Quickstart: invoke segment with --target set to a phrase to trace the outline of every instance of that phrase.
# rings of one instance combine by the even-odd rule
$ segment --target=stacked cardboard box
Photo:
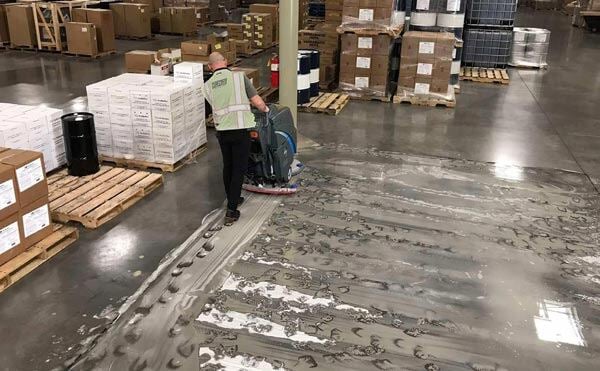
[[[342,24],[347,27],[356,27],[360,28],[364,27],[381,28],[387,29],[393,25],[396,1],[397,0],[343,0],[342,17]]]
[[[33,14],[33,8],[29,5],[22,5],[11,5],[6,7],[6,11],[8,27],[8,31],[10,36],[11,45],[18,47],[37,48],[37,39]]]
[[[261,84],[260,83],[260,75],[259,70],[254,68],[250,68],[232,67],[231,70],[234,71],[241,71],[245,73],[245,74],[250,80],[255,88],[259,88]]]
[[[40,152],[44,153],[45,168],[49,171],[53,170],[65,164],[66,160],[61,118],[63,111],[59,109],[55,109],[41,106],[29,106],[4,103],[0,103],[0,147],[8,147],[18,149],[22,149]]]
[[[249,40],[231,40],[231,41],[235,46],[236,55],[250,55],[253,51],[252,42]]]
[[[299,43],[299,48],[304,49],[315,49],[320,51],[320,81],[323,85],[327,85],[336,79],[336,73],[338,61],[339,49],[339,36],[336,30],[336,26],[328,23],[320,23],[312,30],[301,30],[298,37]]]
[[[244,40],[243,25],[244,24],[238,24],[230,23],[228,24],[227,25],[227,32],[229,39],[238,40]]]
[[[243,16],[243,25],[244,39],[252,41],[253,48],[264,49],[271,47],[275,43],[274,34],[275,34],[274,29],[275,27],[272,15],[268,13],[248,13]]]
[[[356,95],[375,96],[387,96],[387,80],[389,68],[389,59],[392,37],[388,35],[382,34],[374,36],[370,34],[350,33],[341,34],[340,78],[340,88]]]
[[[436,94],[447,95],[449,90],[449,83],[455,39],[453,34],[445,32],[426,32],[412,31],[404,34],[403,39],[400,62],[400,71],[398,83],[398,89],[407,92],[421,95]]]
[[[17,256],[52,233],[48,196],[48,187],[45,173],[43,156],[40,152],[26,151],[16,149],[0,148],[0,209],[0,265]]]
[[[273,36],[273,41],[278,43],[279,39],[279,4],[254,4],[249,7],[249,13],[267,13],[271,15],[271,19]]]
[[[153,63],[158,59],[157,51],[137,50],[133,50],[125,54],[125,60],[126,68],[127,72],[132,73],[140,73],[144,74],[149,72]]]
[[[152,15],[149,6],[144,4],[118,3],[114,3],[109,5],[113,13],[115,33],[117,37],[146,38],[151,37],[151,19]]]
[[[229,41],[228,37],[224,35],[218,35],[214,33],[207,35],[207,41],[210,45],[211,51],[214,52],[220,52],[230,63],[234,63],[237,57],[236,52],[236,47],[234,42]]]
[[[325,22],[331,24],[340,25],[342,21],[342,16],[343,4],[344,0],[325,0]]]
[[[208,6],[192,6],[195,12],[197,25],[204,25],[210,22],[210,11]]]
[[[298,23],[300,29],[306,27],[309,16],[309,1],[307,0],[299,0],[299,4]]]
[[[100,154],[109,157],[140,160],[156,163],[174,164],[206,142],[206,131],[204,119],[203,79],[196,79],[191,82],[183,82],[176,66],[175,73],[177,83],[172,77],[151,75],[125,74],[87,86],[87,91],[89,111],[94,114],[98,150]],[[202,65],[197,65],[196,70],[202,70]],[[197,78],[202,72],[193,74]]]
[[[71,53],[80,55],[95,56],[98,54],[98,47],[97,30],[94,24],[90,23],[68,22],[66,25],[66,33],[68,45],[68,52]]]
[[[159,9],[160,32],[163,33],[189,34],[195,32],[197,28],[196,15],[194,8],[188,7],[166,7]]]
[[[97,49],[99,53],[113,51],[115,50],[115,34],[114,27],[113,12],[105,9],[78,8],[72,10],[72,21],[74,22],[89,23],[94,25],[96,30],[97,44]],[[68,35],[67,39],[70,44],[70,42]]]

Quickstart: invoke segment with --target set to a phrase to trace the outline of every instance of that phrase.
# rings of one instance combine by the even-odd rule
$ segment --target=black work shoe
[[[245,199],[244,197],[240,197],[238,202],[238,206],[240,206],[244,203]]]
[[[227,210],[225,218],[225,224],[228,225],[232,224],[238,220],[239,220],[240,216],[240,212],[237,210]]]

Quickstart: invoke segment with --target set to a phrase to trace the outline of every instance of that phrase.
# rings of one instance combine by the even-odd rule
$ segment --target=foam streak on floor
[[[239,258],[229,264],[208,285],[185,287],[184,281],[176,285],[176,311],[164,300],[141,299],[100,342],[99,346],[81,360],[80,368],[157,369],[272,369],[367,370],[371,369],[450,370],[592,370],[599,361],[600,258],[597,251],[599,199],[588,179],[580,173],[493,165],[467,161],[447,160],[333,146],[306,150],[302,156],[309,168],[302,174],[302,191],[277,206],[251,243],[241,246]],[[270,208],[253,211],[246,206],[246,217],[264,219]],[[184,267],[182,276],[198,274],[198,268],[186,268],[181,259],[172,263]],[[234,227],[218,231],[213,239],[239,232]],[[151,290],[170,288],[165,281]]]

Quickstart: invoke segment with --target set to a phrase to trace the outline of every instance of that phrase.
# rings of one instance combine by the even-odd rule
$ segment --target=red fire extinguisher
[[[269,63],[271,71],[271,87],[274,88],[278,88],[279,86],[279,57],[277,54],[273,54],[273,55],[269,61]]]

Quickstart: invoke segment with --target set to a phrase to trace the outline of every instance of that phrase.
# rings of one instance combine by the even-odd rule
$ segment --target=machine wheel
[[[292,171],[291,167],[290,167],[287,174],[284,179],[285,182],[289,182],[291,180],[292,176]]]

